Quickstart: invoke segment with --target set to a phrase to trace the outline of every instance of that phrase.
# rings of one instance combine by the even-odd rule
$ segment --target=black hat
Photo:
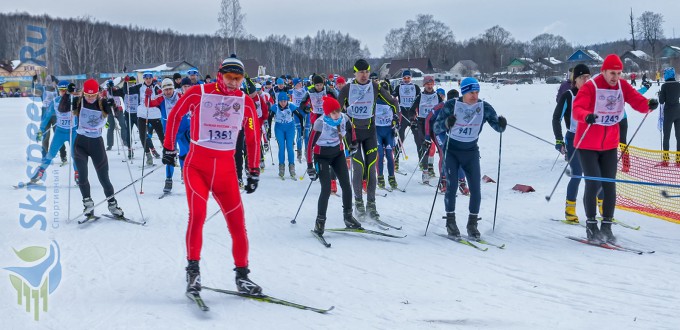
[[[455,99],[459,97],[459,92],[457,90],[453,89],[447,92],[447,100]]]
[[[180,78],[182,78],[181,74],[179,73],[174,73],[173,76],[173,80]]]
[[[367,61],[363,59],[360,59],[356,61],[354,65],[354,72],[356,72],[366,70],[370,70],[370,66],[368,62]]]
[[[370,79],[378,79],[378,74],[375,72],[371,72],[369,76]]]
[[[314,75],[312,78],[312,83],[315,84],[324,83],[324,78],[318,75]]]
[[[573,69],[572,80],[572,82],[576,80],[575,79],[582,75],[586,74],[590,74],[590,71],[587,65],[580,63],[581,64],[577,64]]]

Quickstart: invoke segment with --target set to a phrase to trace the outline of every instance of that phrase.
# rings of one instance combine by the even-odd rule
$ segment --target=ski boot
[[[260,170],[263,171],[264,171],[265,167],[265,162],[266,161],[262,160],[260,162]]]
[[[316,219],[315,226],[313,230],[314,232],[320,236],[322,236],[324,232],[325,227],[326,217],[324,216],[319,215]]]
[[[352,216],[352,211],[350,210],[344,210],[343,213],[343,219],[347,229],[363,229],[361,225],[357,220],[357,219]]]
[[[89,197],[83,199],[84,210],[83,212],[86,217],[89,217],[94,216],[94,204],[93,200]]]
[[[168,193],[171,192],[173,184],[173,182],[172,178],[166,178],[165,183],[163,190],[164,193]]]
[[[236,271],[236,275],[235,279],[236,285],[238,292],[249,295],[262,295],[262,289],[260,286],[253,282],[247,277],[250,272],[247,267],[237,267],[233,269]]]
[[[453,212],[447,212],[445,217],[443,217],[446,221],[446,226],[447,234],[452,237],[458,239],[462,238],[461,237],[460,232],[457,226],[456,221],[455,213]]]
[[[151,153],[150,152],[146,152],[148,153],[145,153],[146,159],[146,165],[149,166],[153,166],[153,157]]]
[[[129,148],[128,151],[128,159],[133,159],[134,155],[134,152],[132,148]]]
[[[429,175],[427,170],[424,170],[422,173],[422,183],[428,185],[429,185],[429,183],[430,175]]]
[[[188,266],[185,268],[186,272],[187,290],[186,288],[187,293],[191,293],[198,294],[201,290],[201,279],[199,265],[199,260],[188,260]]]
[[[474,240],[478,240],[482,237],[477,227],[479,219],[477,214],[470,214],[468,220],[467,226],[466,227],[469,238]]]
[[[603,218],[603,219],[600,226],[600,234],[601,240],[605,243],[616,244],[617,240],[615,236],[613,234],[611,229],[613,221],[613,218]]]
[[[598,197],[597,199],[596,197],[597,203],[597,205],[600,216],[603,216],[603,199],[601,199]]]
[[[284,179],[285,171],[285,165],[283,164],[279,164],[279,170],[278,174],[281,179]]]
[[[112,150],[112,146],[107,146],[106,151],[111,151]]]
[[[150,151],[155,159],[160,159],[161,157],[159,153],[154,149],[156,148],[151,148]]]
[[[380,216],[377,210],[376,204],[375,201],[367,201],[366,209],[367,209],[368,214],[371,219],[378,220],[380,219]]]
[[[459,191],[462,195],[469,196],[470,194],[469,188],[467,186],[466,181],[464,178],[458,180],[458,187]]]
[[[670,158],[669,153],[664,152],[662,156],[662,163],[661,161],[660,166],[666,167],[670,165],[669,164]]]
[[[392,189],[397,189],[398,187],[397,181],[395,176],[388,176],[388,181]]]
[[[291,177],[291,178],[296,179],[295,164],[289,164],[289,173]]]
[[[357,214],[357,216],[361,218],[365,217],[366,213],[366,210],[363,201],[363,199],[358,198],[356,199],[355,200],[355,206]]]
[[[428,166],[427,170],[430,177],[436,177],[436,174],[434,170],[433,164],[428,164]]]
[[[603,243],[597,221],[595,218],[588,218],[586,221],[586,227],[587,239],[590,243],[595,244],[599,244]]]
[[[79,185],[79,173],[78,171],[74,171],[74,181],[76,185]]]
[[[383,175],[379,175],[377,179],[377,186],[384,189],[385,187],[385,180]]]
[[[119,218],[123,218],[124,214],[121,208],[119,207],[115,198],[111,198],[108,202],[108,208],[110,212],[114,217]]]
[[[338,190],[337,187],[337,180],[333,179],[332,181],[331,179],[331,192],[332,194],[336,194]]]
[[[576,201],[574,201],[566,200],[565,209],[565,219],[566,221],[571,223],[578,224],[579,222],[578,215],[577,217],[576,210]]]
[[[394,163],[394,169],[395,171],[399,171],[399,158],[396,158],[395,156]]]
[[[35,184],[36,183],[43,178],[45,171],[45,169],[41,167],[39,167],[39,168],[35,175],[31,178],[30,183],[31,183]]]
[[[297,152],[297,157],[298,163],[301,163],[302,161],[302,150],[298,149]]]

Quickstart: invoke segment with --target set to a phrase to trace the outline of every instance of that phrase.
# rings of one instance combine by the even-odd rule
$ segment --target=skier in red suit
[[[225,59],[218,71],[217,82],[192,86],[179,101],[168,117],[166,131],[170,135],[164,140],[163,164],[175,164],[176,156],[175,139],[182,117],[191,111],[191,147],[186,157],[184,168],[184,178],[189,209],[189,217],[186,239],[188,265],[186,269],[187,273],[187,293],[197,293],[201,290],[199,264],[202,242],[202,235],[206,214],[208,194],[212,192],[225,218],[232,240],[232,253],[234,258],[237,288],[240,292],[250,294],[261,294],[262,288],[248,278],[248,240],[245,225],[244,209],[242,203],[235,168],[234,153],[239,132],[243,127],[249,155],[256,155],[260,153],[260,128],[256,107],[252,99],[243,93],[240,89],[245,73],[243,63],[232,54],[229,58]],[[260,177],[258,157],[248,157],[249,174],[245,188],[247,193],[255,192]]]

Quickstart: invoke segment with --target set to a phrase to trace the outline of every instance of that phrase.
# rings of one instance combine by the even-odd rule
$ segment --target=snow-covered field
[[[563,216],[566,179],[560,184],[551,203],[545,200],[565,163],[561,159],[551,172],[556,155],[554,147],[509,127],[503,135],[500,191],[495,232],[491,230],[496,184],[483,184],[480,230],[487,240],[507,243],[505,251],[493,247],[484,253],[435,235],[445,232],[443,198],[439,195],[428,235],[423,236],[435,190],[419,183],[417,173],[404,194],[398,191],[376,199],[383,220],[403,227],[404,240],[347,234],[325,233],[333,248],[323,248],[310,233],[315,218],[319,184],[314,182],[295,226],[290,223],[309,183],[308,179],[296,182],[279,180],[268,156],[257,193],[243,196],[249,233],[251,278],[273,296],[324,308],[334,305],[335,309],[326,315],[204,291],[202,296],[212,311],[201,313],[184,295],[186,199],[176,171],[174,195],[158,201],[163,186],[164,168],[155,172],[144,181],[144,195],[138,195],[149,224],[143,227],[103,219],[85,228],[66,222],[68,193],[68,167],[51,166],[46,184],[47,229],[21,227],[20,204],[36,191],[14,190],[11,186],[26,180],[27,99],[0,99],[0,113],[2,117],[0,187],[5,187],[0,204],[0,268],[0,311],[3,329],[182,329],[205,328],[274,329],[458,329],[479,328],[504,329],[680,329],[679,228],[676,224],[617,209],[617,218],[642,226],[639,232],[615,226],[613,230],[623,244],[657,252],[643,256],[583,245],[564,238],[568,235],[585,236],[585,229],[549,220]],[[59,243],[63,276],[57,288],[49,297],[49,311],[40,313],[39,322],[18,301],[6,267],[33,265],[20,260],[13,251],[29,246],[49,246],[51,238]],[[482,83],[481,96],[511,123],[549,141],[554,141],[550,124],[557,85],[494,86]],[[234,290],[230,239],[221,214],[206,223],[201,267],[204,285]],[[499,134],[486,126],[480,138],[482,173],[497,179]],[[655,113],[648,118],[631,144],[656,149],[660,145]],[[113,185],[117,190],[130,182],[128,170],[115,148],[108,153]],[[141,217],[132,188],[118,195],[119,203],[129,217]],[[331,196],[327,228],[342,227],[340,198]],[[409,160],[401,162],[402,169],[411,172],[418,162],[410,134],[406,143]],[[71,188],[71,217],[82,211],[80,192]],[[644,116],[629,110],[629,140]],[[91,169],[90,179],[95,203],[103,199],[103,192]],[[458,196],[458,218],[467,218],[467,197]],[[517,183],[534,186],[537,192],[524,194],[510,190]],[[131,167],[135,179],[141,173],[139,156]],[[209,202],[209,214],[218,209],[214,201]],[[56,222],[52,215],[55,204],[60,208]],[[297,164],[298,175],[304,173],[306,164]],[[408,178],[397,175],[402,188]],[[659,88],[655,85],[647,96],[654,95]],[[577,212],[584,217],[580,199]],[[107,212],[102,205],[96,213]]]

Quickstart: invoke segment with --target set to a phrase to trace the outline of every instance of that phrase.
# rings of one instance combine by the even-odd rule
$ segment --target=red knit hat
[[[340,76],[336,79],[336,83],[340,84],[341,82],[342,84],[346,83],[346,81],[344,77]]]
[[[602,65],[601,69],[602,71],[607,70],[623,70],[623,64],[621,60],[618,55],[614,54],[609,54],[605,59]]]
[[[325,115],[329,115],[331,113],[340,109],[340,105],[338,101],[334,98],[329,96],[324,96],[323,99],[323,111]]]
[[[86,94],[91,94],[89,95],[97,94],[99,91],[99,85],[95,79],[89,79],[84,82],[83,88],[83,92]]]

